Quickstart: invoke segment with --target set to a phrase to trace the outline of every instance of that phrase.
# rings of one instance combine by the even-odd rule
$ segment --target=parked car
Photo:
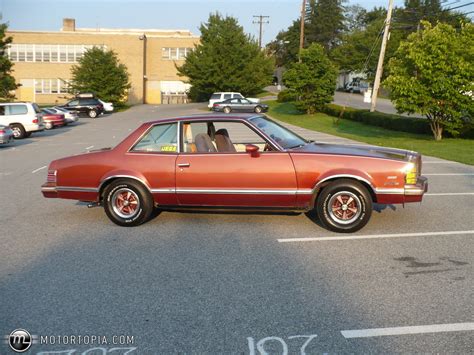
[[[229,113],[234,111],[237,112],[254,112],[259,113],[268,111],[268,105],[259,103],[255,103],[245,98],[235,98],[233,99],[229,99],[222,102],[214,103],[212,109],[213,111],[220,112]]]
[[[103,112],[104,108],[102,104],[97,98],[77,98],[70,101],[61,107],[69,111],[75,112],[79,115],[87,115],[91,118],[95,118]]]
[[[0,144],[8,144],[13,141],[14,135],[12,130],[9,126],[1,125],[0,126]]]
[[[155,209],[189,209],[272,210],[305,212],[316,210],[320,221],[326,228],[338,232],[354,232],[362,228],[370,219],[373,203],[390,204],[420,202],[428,186],[427,179],[421,176],[421,155],[415,152],[381,147],[322,144],[306,140],[263,115],[241,114],[237,115],[200,115],[165,119],[144,123],[114,148],[108,148],[52,161],[48,167],[47,182],[41,187],[44,197],[88,201],[90,207],[102,205],[111,221],[122,226],[136,226],[148,220]]]
[[[79,119],[78,114],[74,112],[70,111],[58,106],[54,106],[56,107],[49,107],[46,109],[52,112],[52,113],[59,114],[63,114],[67,124],[77,122]]]
[[[45,128],[49,130],[50,129],[67,125],[67,123],[63,114],[58,114],[48,109],[42,109],[44,124],[45,124]]]
[[[217,92],[213,94],[212,95],[208,104],[208,108],[212,108],[214,103],[219,102],[221,102],[228,99],[235,98],[245,98],[240,93],[234,92]],[[246,98],[252,102],[256,103],[260,103],[260,99],[256,98]]]
[[[0,124],[10,126],[13,132],[15,139],[20,139],[28,137],[34,132],[43,131],[45,129],[40,108],[35,103],[27,102],[19,102],[17,103],[0,103]]]
[[[98,99],[98,101],[102,104],[104,109],[104,113],[110,113],[114,111],[114,108],[113,103],[107,102],[101,101],[103,100]]]
[[[356,82],[351,82],[345,85],[344,91],[352,93],[365,93],[369,88],[369,86],[367,82],[359,81],[354,81]]]

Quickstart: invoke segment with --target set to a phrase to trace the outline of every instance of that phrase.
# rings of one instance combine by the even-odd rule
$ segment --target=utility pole
[[[301,52],[303,48],[304,44],[304,34],[305,16],[306,4],[306,0],[303,0],[302,3],[301,11],[300,28],[300,41],[299,46],[298,59],[300,63],[301,61]]]
[[[380,54],[379,56],[376,74],[374,82],[372,97],[371,107],[370,111],[373,112],[375,111],[378,92],[380,84],[382,74],[383,70],[383,65],[386,48],[387,43],[389,35],[391,20],[393,5],[393,0],[389,0],[389,5],[386,18],[383,37],[382,41]]]
[[[255,15],[252,17],[257,18],[259,19],[255,21],[252,22],[255,24],[259,23],[259,44],[260,50],[262,47],[262,43],[263,25],[264,23],[268,25],[269,21],[264,19],[270,18],[268,17],[270,16],[259,15]]]

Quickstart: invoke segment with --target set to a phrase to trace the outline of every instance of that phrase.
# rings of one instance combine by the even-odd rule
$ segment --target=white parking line
[[[435,173],[429,174],[430,173],[426,174],[422,174],[422,175],[427,176],[474,176],[474,173]]]
[[[32,171],[33,175],[34,174],[39,171],[44,169],[48,166],[44,165],[46,166],[43,166],[39,168]]]
[[[86,150],[90,149],[94,147],[94,145],[90,145],[92,146],[86,147]]]
[[[426,164],[462,164],[462,163],[451,161],[424,161],[421,163]]]
[[[394,234],[363,235],[348,236],[329,237],[321,237],[299,238],[288,238],[276,239],[280,243],[304,242],[321,241],[336,241],[347,240],[370,239],[399,238],[408,237],[418,237],[435,236],[458,235],[474,234],[474,230],[466,230],[464,231],[455,231],[433,232],[408,233]]]
[[[423,195],[425,196],[463,196],[474,195],[474,192],[463,192],[461,193],[427,193]]]
[[[444,332],[469,331],[474,330],[474,322],[469,322],[467,323],[437,324],[431,325],[398,327],[382,328],[367,329],[355,330],[344,330],[340,333],[346,338],[360,338],[384,336],[404,335],[413,334],[435,333]]]

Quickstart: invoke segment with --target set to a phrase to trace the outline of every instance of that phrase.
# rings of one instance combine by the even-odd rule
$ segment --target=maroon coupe
[[[144,123],[114,148],[109,148],[53,161],[49,166],[47,181],[42,187],[44,197],[72,199],[86,201],[91,205],[103,205],[108,218],[120,226],[136,226],[148,220],[156,207],[167,210],[191,208],[208,209],[294,211],[306,212],[314,209],[324,227],[337,232],[354,232],[365,226],[371,216],[373,203],[388,204],[401,204],[420,201],[428,186],[426,178],[421,176],[421,155],[416,152],[378,147],[323,144],[306,140],[263,115],[216,115],[208,114],[167,119]]]

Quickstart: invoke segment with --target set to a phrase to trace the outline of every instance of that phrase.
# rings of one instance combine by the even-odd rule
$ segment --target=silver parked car
[[[13,131],[9,126],[1,125],[0,126],[0,144],[8,144],[13,141],[14,137],[14,135]]]
[[[230,99],[220,102],[214,103],[211,109],[216,112],[220,112],[229,113],[233,111],[236,112],[253,112],[257,113],[266,112],[268,109],[268,105],[260,103],[253,102],[248,99],[244,98],[234,98]]]
[[[47,110],[57,114],[63,114],[65,119],[67,123],[72,123],[77,122],[79,118],[78,117],[77,113],[63,109],[65,108],[54,106],[56,107],[51,107],[47,108]]]

